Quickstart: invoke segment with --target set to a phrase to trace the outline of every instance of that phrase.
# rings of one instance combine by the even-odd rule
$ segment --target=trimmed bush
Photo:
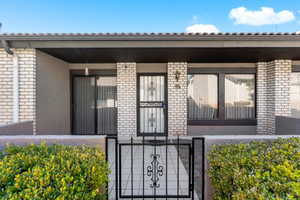
[[[108,180],[109,169],[104,155],[99,149],[94,147],[80,146],[47,145],[43,143],[39,145],[31,145],[23,147],[19,146],[7,146],[0,157],[0,199],[5,200],[50,200],[54,199],[59,200],[83,200],[104,199],[106,195],[106,184]]]
[[[293,200],[300,199],[300,139],[296,138],[291,138],[287,139],[281,139],[265,142],[252,142],[248,144],[235,144],[214,146],[209,154],[209,175],[215,189],[214,200],[280,200]]]

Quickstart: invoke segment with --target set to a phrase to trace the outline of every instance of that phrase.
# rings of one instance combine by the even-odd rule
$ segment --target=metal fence
[[[131,137],[127,138],[115,137],[107,137],[106,142],[106,151],[107,159],[111,172],[108,185],[108,199],[162,199],[193,199],[202,200],[204,196],[204,179],[203,175],[204,165],[204,139],[196,137]]]

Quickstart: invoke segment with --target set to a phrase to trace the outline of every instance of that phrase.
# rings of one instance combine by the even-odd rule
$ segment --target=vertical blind
[[[103,134],[107,135],[116,134],[117,132],[117,104],[116,99],[117,101],[117,95],[116,78],[114,77],[99,77],[97,80],[97,110],[98,118],[97,116],[98,123],[97,121],[98,125],[97,133],[99,134]]]
[[[73,84],[74,89],[73,93],[74,97],[73,102],[73,111],[74,109],[73,116],[73,127],[74,134],[78,134],[82,135],[87,134],[87,135],[96,133],[95,132],[95,77],[75,77],[74,80],[74,86]]]
[[[291,111],[292,117],[296,118],[300,118],[300,72],[293,72],[291,75],[291,80],[290,91]]]
[[[218,109],[218,76],[211,74],[195,74],[193,75],[188,75],[188,119],[196,120],[213,119],[217,119]]]
[[[225,119],[251,119],[255,118],[255,74],[226,74],[225,77]]]
[[[94,77],[74,77],[73,94],[74,92],[73,99],[73,130],[74,134],[85,135],[98,134],[103,135],[116,134],[117,130],[117,96],[116,77],[105,76],[103,77],[96,76]]]

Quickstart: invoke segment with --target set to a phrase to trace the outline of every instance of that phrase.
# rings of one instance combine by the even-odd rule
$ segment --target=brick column
[[[168,63],[168,70],[167,68],[168,74],[168,133],[170,136],[179,135],[187,135],[187,63]],[[176,73],[179,78],[177,82],[176,78]]]
[[[33,122],[33,131],[35,135],[36,129],[36,50],[34,49],[23,49],[25,50],[20,50],[16,52],[19,57],[19,105],[20,112],[19,117],[20,121],[25,121],[32,120]]]
[[[36,106],[36,53],[35,49],[13,49],[15,55],[13,55],[18,57],[17,62],[19,74],[19,105],[18,114],[19,122],[28,121],[33,121],[33,130],[35,134],[36,114],[35,110]],[[13,56],[7,54],[4,49],[0,49],[0,125],[9,124],[13,122],[13,110],[14,106],[13,93],[13,71],[14,61]]]
[[[257,113],[258,123],[257,130],[258,134],[276,134],[276,116],[291,116],[290,97],[290,78],[292,67],[292,60],[275,60],[267,63],[258,63],[257,66]]]
[[[272,63],[274,64],[275,72],[275,115],[278,116],[291,116],[290,94],[290,81],[292,69],[292,61],[290,60],[276,60]]]
[[[136,135],[137,128],[136,121],[136,63],[117,63],[117,90],[118,112],[118,135]]]
[[[267,96],[267,63],[265,62],[260,62],[258,63],[257,64],[257,74],[256,81],[257,79],[256,88],[256,95],[257,121],[257,134],[267,134],[268,125],[268,121]]]

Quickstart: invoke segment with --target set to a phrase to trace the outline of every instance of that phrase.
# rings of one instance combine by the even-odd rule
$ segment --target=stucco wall
[[[4,148],[7,144],[19,145],[22,146],[32,144],[40,144],[41,142],[45,142],[50,145],[53,144],[74,145],[82,145],[95,146],[99,146],[104,152],[105,150],[105,136],[77,136],[71,135],[73,136],[64,135],[66,136],[4,136],[0,137],[0,150]]]
[[[70,70],[85,70],[83,69],[87,68],[91,70],[104,70],[108,69],[106,70],[116,69],[117,67],[116,63],[69,63],[69,66]]]
[[[191,136],[211,135],[234,135],[232,134],[241,135],[255,135],[256,133],[256,126],[193,126],[189,125],[188,128],[188,135]]]
[[[36,133],[39,135],[66,134],[70,134],[70,89],[69,68],[68,63],[44,53],[37,50],[36,58],[37,60],[37,69],[36,90],[37,88],[36,99],[37,104],[36,107],[36,117],[37,121],[36,126]]]
[[[167,73],[167,63],[137,63],[137,73]]]
[[[33,121],[21,121],[23,122],[11,123],[7,125],[0,125],[0,135],[33,135]]]

